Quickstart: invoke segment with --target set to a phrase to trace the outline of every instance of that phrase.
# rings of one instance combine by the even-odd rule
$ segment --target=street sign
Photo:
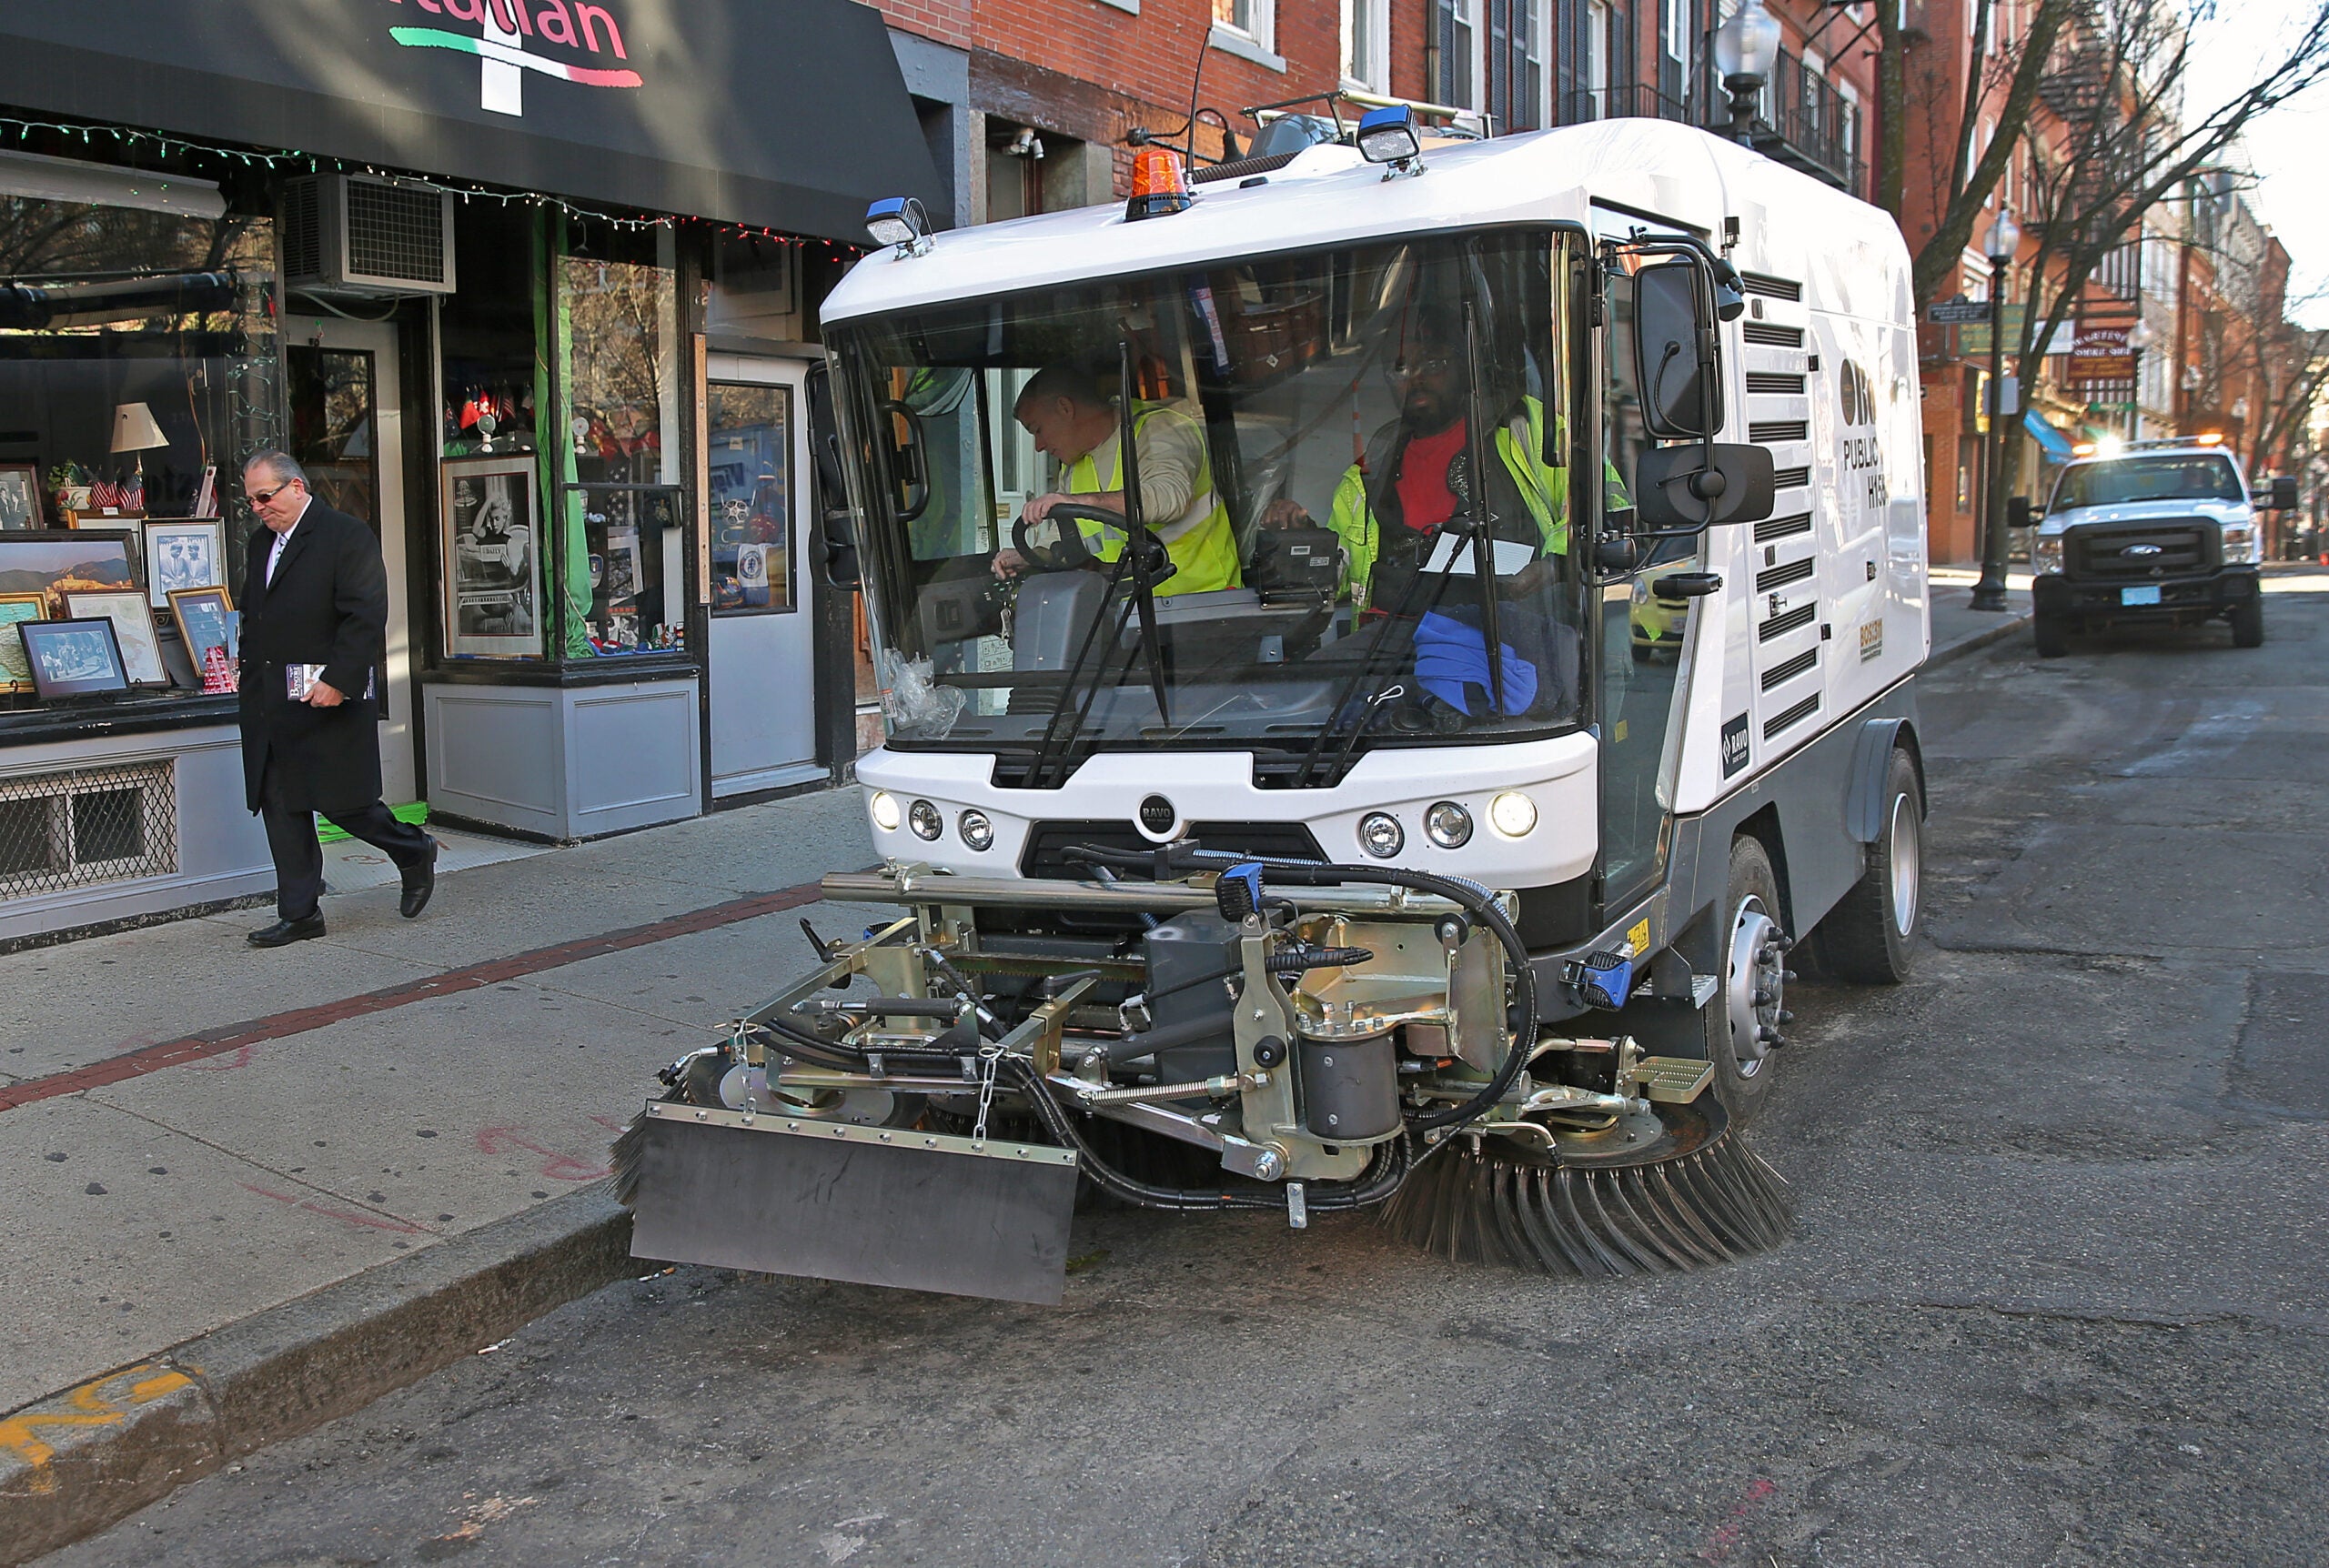
[[[2107,383],[2132,380],[2134,373],[2133,351],[2128,342],[2132,323],[2102,324],[2081,321],[2070,356],[2069,381],[2074,384]]]
[[[1957,352],[1962,358],[1985,360],[1990,351],[1989,306],[1984,302],[1980,317],[1957,327]],[[2020,345],[2023,327],[2024,303],[2009,301],[2001,307],[2000,313],[2004,330],[2004,342],[2009,354]]]
[[[1927,320],[1934,325],[1959,325],[1987,321],[1991,308],[1989,301],[1960,300],[1934,302],[1928,307]]]

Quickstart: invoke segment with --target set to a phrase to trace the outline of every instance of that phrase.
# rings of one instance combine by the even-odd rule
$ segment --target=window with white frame
[[[1437,57],[1435,97],[1443,104],[1467,110],[1480,107],[1477,87],[1480,76],[1477,68],[1478,42],[1476,8],[1479,0],[1434,0],[1434,43]]]
[[[1342,0],[1342,74],[1345,84],[1377,93],[1388,93],[1389,0]]]
[[[1275,0],[1213,0],[1213,17],[1216,25],[1240,33],[1265,50],[1275,50]]]

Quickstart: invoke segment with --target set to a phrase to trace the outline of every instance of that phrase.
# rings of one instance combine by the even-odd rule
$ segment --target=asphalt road
[[[2323,1211],[2329,1173],[2329,1059],[2321,1049],[2329,965],[2320,885],[2329,862],[2329,576],[2276,578],[2266,648],[2235,652],[2224,629],[2092,642],[2042,665],[2021,637],[1933,676],[1924,695],[1932,796],[1928,942],[1912,984],[1885,992],[1802,987],[1779,1100],[1755,1141],[1799,1190],[1801,1234],[1777,1254],[1693,1276],[1583,1284],[1440,1265],[1347,1220],[1294,1234],[1270,1220],[1102,1214],[1081,1220],[1067,1305],[1049,1311],[690,1270],[613,1287],[542,1320],[509,1344],[181,1492],[51,1564],[591,1563],[1029,1564],[1576,1563],[2317,1563],[2329,1555],[2320,1491],[2329,1412]]]

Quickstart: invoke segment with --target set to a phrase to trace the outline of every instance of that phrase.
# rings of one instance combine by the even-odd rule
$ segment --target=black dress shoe
[[[400,914],[407,919],[417,917],[425,908],[433,893],[436,862],[441,845],[432,838],[428,841],[427,859],[417,866],[404,869],[402,873],[402,891],[399,907]]]
[[[323,916],[318,912],[298,920],[279,920],[267,927],[250,932],[246,940],[256,948],[274,948],[302,940],[321,938],[327,933]]]

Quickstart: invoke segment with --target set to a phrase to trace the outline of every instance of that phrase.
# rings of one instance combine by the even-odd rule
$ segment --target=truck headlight
[[[2060,573],[2062,569],[2063,540],[2061,535],[2033,537],[2031,547],[2031,559],[2033,573]]]
[[[2222,531],[2222,558],[2228,563],[2255,563],[2260,559],[2257,531],[2253,524],[2225,525]]]

